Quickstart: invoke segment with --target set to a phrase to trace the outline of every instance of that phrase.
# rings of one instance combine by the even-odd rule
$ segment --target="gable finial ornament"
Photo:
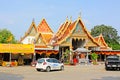
[[[71,15],[70,20],[72,23],[72,17]]]
[[[68,17],[67,15],[66,22],[68,21]]]
[[[79,13],[78,19],[80,19],[82,14],[81,10]]]

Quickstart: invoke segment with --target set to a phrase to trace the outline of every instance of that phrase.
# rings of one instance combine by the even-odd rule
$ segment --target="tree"
[[[14,36],[9,30],[5,29],[0,29],[0,43],[17,43],[17,42],[14,37]]]
[[[98,54],[94,53],[91,53],[91,58],[93,62],[93,64],[97,64],[97,62]]]
[[[62,56],[62,60],[63,59],[65,63],[69,63],[70,51],[71,50],[66,49]]]
[[[120,36],[119,37],[116,29],[115,29],[111,26],[107,26],[103,24],[101,25],[93,26],[95,27],[91,29],[91,34],[93,37],[98,36],[102,33],[103,36],[105,40],[109,47],[111,47],[115,50],[120,49],[120,47],[118,46],[120,46],[119,42]]]

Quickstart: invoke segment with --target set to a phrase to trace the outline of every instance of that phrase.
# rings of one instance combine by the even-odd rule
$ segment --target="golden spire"
[[[66,22],[68,22],[68,17],[67,15]]]

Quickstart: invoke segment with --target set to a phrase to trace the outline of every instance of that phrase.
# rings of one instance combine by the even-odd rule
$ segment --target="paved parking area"
[[[40,72],[36,71],[35,67],[27,66],[10,67],[0,67],[0,80],[120,80],[120,71],[107,71],[104,69],[104,65],[83,65],[71,66],[67,65],[66,67],[65,65],[65,69],[64,71],[60,71],[44,72]]]

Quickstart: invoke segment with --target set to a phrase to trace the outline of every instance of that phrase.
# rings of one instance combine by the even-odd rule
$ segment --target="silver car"
[[[36,69],[38,71],[44,70],[48,72],[52,70],[64,70],[64,64],[62,63],[58,60],[54,58],[42,58],[37,60]]]

